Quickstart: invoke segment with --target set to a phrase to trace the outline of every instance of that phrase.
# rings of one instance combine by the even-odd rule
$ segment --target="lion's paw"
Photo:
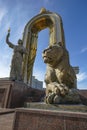
[[[61,97],[57,95],[56,95],[53,100],[53,103],[56,104],[60,103],[60,101]]]
[[[46,98],[46,103],[51,104],[53,103],[53,100],[55,96],[55,93],[50,93]]]

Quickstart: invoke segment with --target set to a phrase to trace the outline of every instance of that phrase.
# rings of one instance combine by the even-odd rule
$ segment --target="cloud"
[[[6,67],[0,67],[0,68],[4,70],[0,72],[0,78],[10,77],[9,76],[9,70],[6,69]]]
[[[6,23],[5,26],[3,26],[3,28],[2,27],[0,32],[0,41],[2,41],[3,38],[4,38],[4,41],[6,37],[6,32],[7,32],[9,26],[10,27],[10,22],[9,21],[7,22]],[[4,37],[5,37],[5,38]]]
[[[0,12],[0,25],[1,27],[2,21],[3,19],[7,12],[8,11],[4,8],[2,9],[1,7]]]
[[[80,82],[82,83],[77,83],[77,88],[79,89],[81,89],[84,90],[82,89],[87,90],[87,83],[85,82]]]
[[[10,68],[11,60],[12,56],[10,55],[12,55],[10,51],[9,51],[7,47],[5,47],[1,49],[0,54],[0,62],[1,60],[0,65],[0,78],[4,77],[8,77],[10,72]]]
[[[82,73],[77,74],[77,80],[78,82],[82,82],[83,80],[87,79],[87,73],[86,72],[82,72]]]
[[[44,72],[43,71],[35,70],[33,74],[38,80],[43,81],[44,79]]]
[[[0,78],[7,77],[9,77],[10,67],[9,66],[4,64],[4,62],[2,63],[0,63]]]
[[[87,51],[87,47],[86,47],[82,49],[81,52],[82,53],[86,52]]]
[[[7,32],[8,28],[9,27],[10,27],[11,22],[9,20],[9,16],[7,15],[8,11],[6,8],[2,8],[4,9],[0,8],[0,41],[1,41],[6,38],[3,37],[7,35],[5,33]]]

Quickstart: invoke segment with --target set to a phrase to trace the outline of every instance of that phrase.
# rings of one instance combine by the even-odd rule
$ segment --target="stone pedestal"
[[[87,130],[87,113],[77,112],[60,111],[50,110],[34,109],[28,108],[28,109],[23,108],[21,109],[17,109],[15,114],[15,118],[13,126],[13,130]]]
[[[0,79],[0,107],[5,108],[12,108],[19,107],[23,106],[25,98],[27,94],[27,89],[28,89],[27,85],[22,82],[14,81],[6,80],[2,79],[1,81]]]

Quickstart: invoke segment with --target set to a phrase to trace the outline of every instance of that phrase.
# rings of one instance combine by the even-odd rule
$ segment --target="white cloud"
[[[4,63],[5,62],[1,63],[0,64],[0,78],[7,77],[9,77],[10,67],[6,65],[5,67]]]
[[[39,71],[34,71],[33,75],[39,80],[42,81],[44,80],[44,72],[37,70]]]
[[[7,70],[6,68],[2,68],[4,71],[0,72],[0,78],[5,78],[5,77],[9,77],[9,70]],[[1,67],[0,67],[1,68]]]
[[[7,12],[8,11],[4,8],[2,9],[1,7],[0,12],[0,25],[1,27],[2,21],[3,19]]]
[[[7,20],[5,25],[4,23],[4,27],[3,25],[0,32],[0,40],[1,42],[3,38],[5,41],[6,36],[6,33],[8,29],[10,26],[10,22],[8,21]],[[4,37],[5,37],[5,38],[4,39]]]
[[[86,52],[87,51],[87,47],[86,47],[82,49],[81,52],[82,53]]]
[[[11,52],[8,51],[7,47],[5,47],[1,50],[3,51],[0,51],[0,78],[4,77],[8,77],[10,72],[10,67],[11,61],[12,55],[11,57]]]
[[[78,74],[77,75],[77,80],[78,82],[82,82],[83,80],[87,79],[87,73],[83,72]]]
[[[22,39],[23,35],[24,28],[24,24],[20,25],[19,26],[16,31],[15,33],[14,31],[14,35],[12,34],[10,35],[13,35],[13,42],[16,43],[17,43],[18,39]]]

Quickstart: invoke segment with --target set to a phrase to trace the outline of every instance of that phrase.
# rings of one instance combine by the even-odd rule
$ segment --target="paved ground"
[[[3,110],[1,110],[0,108],[0,130],[12,130],[13,122],[14,117],[14,113],[12,113],[12,110],[10,114],[10,110],[1,109]]]

